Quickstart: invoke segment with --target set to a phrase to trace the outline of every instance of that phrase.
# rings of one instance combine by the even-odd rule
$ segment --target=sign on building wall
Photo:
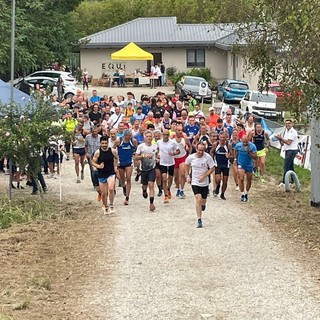
[[[126,62],[107,61],[107,62],[102,63],[102,70],[105,71],[116,71],[120,69],[121,68],[125,70],[126,68]]]

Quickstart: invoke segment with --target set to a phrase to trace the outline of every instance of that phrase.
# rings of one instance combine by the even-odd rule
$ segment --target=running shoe
[[[282,187],[286,185],[282,182],[280,182],[278,186],[278,187]]]
[[[110,214],[111,214],[115,213],[114,206],[110,204],[109,209]]]
[[[98,193],[97,197],[97,201],[100,202],[101,202],[102,197],[100,193]]]
[[[244,196],[244,200],[242,201],[247,202],[248,202],[248,194],[245,194]]]
[[[236,185],[235,190],[238,191],[239,191],[239,187],[240,186]]]
[[[151,212],[155,211],[155,206],[152,202],[152,204],[150,204],[150,211],[153,211]]]
[[[109,210],[108,206],[102,205],[102,208],[103,214],[107,215],[108,213],[109,215]]]
[[[205,211],[206,207],[206,205],[201,205],[202,212],[203,211]]]
[[[144,199],[148,198],[148,195],[147,190],[142,189],[142,194],[143,198],[146,198]]]
[[[183,190],[180,190],[179,198],[181,199],[185,199],[186,197]]]
[[[177,189],[176,196],[177,197],[181,196],[180,195],[180,189]]]
[[[43,188],[43,193],[47,193],[48,192],[48,188],[46,187]]]
[[[77,183],[80,183],[81,181],[79,175],[77,178]]]
[[[213,197],[217,197],[218,195],[214,189],[213,193]]]
[[[221,194],[220,197],[220,199],[225,200],[227,199],[225,197],[224,194]]]
[[[126,198],[124,202],[124,205],[129,205],[129,199]]]
[[[84,180],[84,171],[81,171],[81,180]]]
[[[240,201],[242,202],[246,201],[243,199],[245,199],[245,195],[242,194],[240,198]]]
[[[202,228],[203,227],[202,220],[200,219],[198,219],[197,228]]]
[[[171,199],[172,197],[171,191],[168,189],[168,199]]]
[[[168,196],[165,196],[164,199],[164,203],[169,203],[169,199]]]
[[[34,191],[30,194],[33,195],[38,195],[39,193],[39,191]]]
[[[260,180],[259,178],[260,183],[265,183],[265,180],[263,176],[260,176]]]
[[[159,197],[161,197],[163,192],[162,191],[160,188],[157,195]]]
[[[140,173],[137,173],[135,177],[135,180],[136,182],[139,181],[140,175]]]

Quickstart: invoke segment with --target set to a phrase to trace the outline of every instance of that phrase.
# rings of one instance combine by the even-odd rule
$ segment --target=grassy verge
[[[277,149],[271,148],[266,157],[266,171],[267,175],[271,175],[275,177],[279,182],[282,178],[283,174],[283,166],[284,160],[280,155],[280,151]],[[310,185],[311,176],[311,172],[309,170],[302,168],[298,166],[295,166],[295,172],[297,175],[299,179],[301,184],[306,187]]]
[[[51,217],[54,215],[52,208],[48,199],[41,199],[19,198],[9,202],[8,198],[4,197],[0,197],[0,229],[5,229],[16,223],[25,223],[38,218]]]

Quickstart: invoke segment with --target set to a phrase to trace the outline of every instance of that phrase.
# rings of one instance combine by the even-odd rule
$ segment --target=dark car
[[[245,94],[249,89],[248,85],[245,81],[241,80],[237,80],[227,79],[217,86],[217,92],[216,97],[222,101],[226,102],[239,102]]]
[[[198,100],[202,100],[202,97],[199,93],[199,88],[201,83],[206,82],[205,78],[193,76],[184,76],[176,83],[175,88],[176,92],[180,93],[180,94],[184,99],[188,95],[186,94],[191,93],[194,98]],[[212,93],[210,88],[207,89],[207,94],[203,96],[203,99],[206,101],[211,102],[212,98]]]

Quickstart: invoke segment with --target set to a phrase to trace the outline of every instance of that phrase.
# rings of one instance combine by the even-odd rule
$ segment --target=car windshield
[[[195,86],[199,86],[200,84],[200,82],[205,81],[204,79],[192,78],[186,78],[184,84],[186,85]]]
[[[271,89],[269,90],[276,92],[282,92],[282,90],[280,86],[273,86],[269,88]]]
[[[229,86],[229,88],[243,90],[248,90],[248,85],[244,83],[230,83]]]
[[[276,96],[273,94],[269,94],[258,92],[253,92],[251,98],[252,101],[265,102],[273,103],[276,102]]]

